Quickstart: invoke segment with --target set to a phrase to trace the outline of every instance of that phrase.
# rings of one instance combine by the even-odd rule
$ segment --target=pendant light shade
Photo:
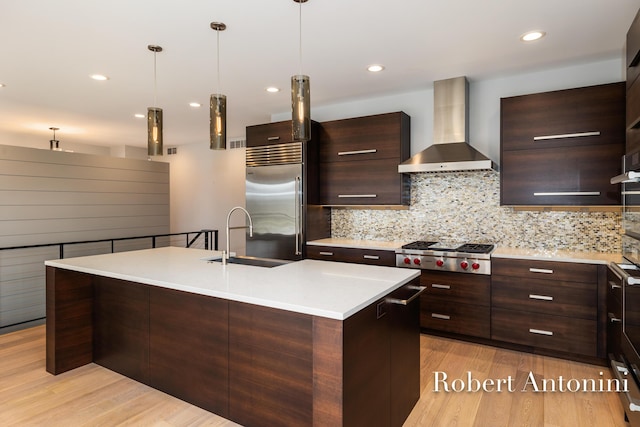
[[[217,69],[218,93],[210,95],[210,149],[215,150],[221,150],[226,149],[226,96],[220,93],[220,84],[219,37],[220,31],[226,30],[226,24],[219,22],[211,22],[210,27],[217,32]]]
[[[149,107],[147,116],[148,138],[147,142],[148,146],[148,155],[152,156],[163,155],[163,116],[162,109],[155,106],[157,97],[157,74],[156,57],[158,52],[162,52],[162,47],[155,45],[148,45],[148,49],[154,53],[154,107]]]
[[[307,141],[311,139],[310,99],[310,81],[308,76],[302,74],[302,4],[309,0],[292,0],[299,4],[299,37],[300,41],[299,45],[300,73],[291,77],[292,116],[292,139],[295,141]]]

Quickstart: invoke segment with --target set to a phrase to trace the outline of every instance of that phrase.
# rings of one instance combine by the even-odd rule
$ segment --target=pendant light
[[[54,150],[58,151],[59,149],[59,142],[57,139],[56,141],[55,132],[60,129],[57,127],[50,127],[49,129],[53,131],[53,138],[49,141],[50,143],[50,150]]]
[[[300,73],[291,77],[292,118],[292,139],[295,141],[307,141],[311,139],[310,98],[310,81],[308,76],[302,74],[302,4],[309,0],[292,0],[299,4],[299,23],[300,27],[299,32],[299,45]]]
[[[148,155],[163,155],[163,112],[161,108],[156,107],[157,97],[157,68],[156,59],[157,53],[163,50],[161,46],[153,45],[148,45],[148,49],[154,53],[154,106],[148,108],[147,120],[148,130]]]
[[[217,32],[217,81],[218,85],[217,89],[218,93],[210,95],[210,149],[215,150],[221,150],[226,149],[226,96],[220,93],[220,85],[219,34],[226,29],[226,24],[219,22],[211,22],[210,27]]]

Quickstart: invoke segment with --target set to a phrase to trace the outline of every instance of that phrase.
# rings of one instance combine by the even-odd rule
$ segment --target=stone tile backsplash
[[[392,241],[437,240],[460,242],[493,243],[506,247],[533,249],[608,252],[621,252],[621,215],[617,212],[543,211],[523,211],[499,205],[500,193],[499,173],[494,171],[473,172],[413,173],[411,179],[411,204],[409,210],[348,209],[332,208],[332,237],[339,238]]]

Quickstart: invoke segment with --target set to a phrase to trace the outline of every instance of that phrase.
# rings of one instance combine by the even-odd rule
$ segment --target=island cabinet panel
[[[494,258],[492,262],[491,339],[509,342],[576,355],[601,358],[605,356],[606,334],[606,296],[602,275],[598,265],[589,264],[518,259]]]
[[[249,426],[311,426],[313,421],[313,367],[312,316],[230,301],[229,309],[229,418],[238,423]]]
[[[56,375],[92,362],[93,358],[93,288],[91,276],[87,274],[66,270],[46,266],[46,314],[47,318],[46,339],[46,370],[50,373]]]
[[[625,86],[623,81],[608,84],[512,97],[501,99],[501,205],[620,205],[619,188],[611,188],[610,178],[621,173],[621,157],[624,153],[625,139]]]
[[[152,386],[174,396],[222,416],[228,418],[228,395],[229,391],[228,370],[228,301],[212,297],[155,287],[150,287],[150,361],[150,382]]]
[[[427,288],[421,297],[420,325],[424,328],[477,337],[490,338],[490,306],[491,284],[490,276],[483,275],[422,270],[420,281],[421,285]]]
[[[331,246],[307,245],[307,257],[311,259],[366,264],[388,266],[395,267],[395,252],[392,250],[377,250],[358,248],[351,248]]]
[[[93,347],[94,357],[94,362],[138,381],[149,385],[149,286],[106,277],[94,276],[94,343]]]
[[[410,156],[410,117],[402,112],[384,114],[323,122],[320,131],[320,203],[327,205],[408,205],[410,196],[410,175],[398,173],[398,165]]]

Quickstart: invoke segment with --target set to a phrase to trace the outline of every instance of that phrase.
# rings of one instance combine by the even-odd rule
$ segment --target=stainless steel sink
[[[231,256],[227,261],[227,263],[232,264],[237,264],[254,266],[270,268],[275,267],[289,263],[294,261],[276,259],[245,256]],[[222,261],[220,257],[219,257],[205,259],[209,262],[220,262]]]

